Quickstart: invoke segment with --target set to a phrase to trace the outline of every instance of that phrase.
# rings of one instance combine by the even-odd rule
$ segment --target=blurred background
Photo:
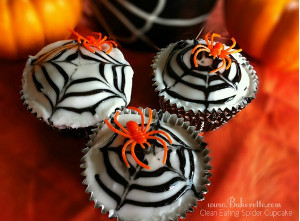
[[[35,55],[44,45],[71,37],[68,29],[74,29],[83,35],[101,31],[117,41],[126,59],[132,66],[135,73],[133,81],[132,106],[148,107],[159,109],[158,99],[151,85],[151,65],[153,57],[160,48],[179,39],[202,37],[209,32],[215,32],[222,35],[221,41],[230,44],[230,38],[234,37],[237,43],[256,71],[260,82],[256,99],[227,124],[214,131],[203,134],[210,150],[212,170],[211,184],[205,198],[185,220],[299,220],[299,45],[299,0],[293,0],[175,0],[155,0],[151,1],[133,0],[0,0],[0,29],[1,33],[0,48],[0,189],[0,220],[38,220],[110,220],[98,209],[94,209],[82,183],[80,161],[87,139],[67,136],[59,133],[38,120],[23,106],[20,96],[22,72],[29,55]],[[256,203],[256,208],[245,204],[247,203]],[[231,203],[235,202],[232,207],[223,207]]]

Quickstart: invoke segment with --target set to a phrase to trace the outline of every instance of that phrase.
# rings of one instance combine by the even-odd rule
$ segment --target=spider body
[[[198,54],[203,51],[209,52],[209,56],[213,56],[213,59],[218,58],[222,59],[222,65],[216,69],[211,71],[210,73],[214,73],[218,71],[226,66],[226,71],[231,65],[231,60],[228,55],[233,53],[237,53],[243,50],[241,49],[230,51],[235,47],[236,43],[235,38],[231,38],[231,39],[233,43],[229,48],[225,49],[223,44],[219,42],[214,45],[214,37],[222,37],[218,34],[214,33],[212,35],[210,33],[206,34],[205,39],[207,46],[200,44],[197,45],[192,49],[193,59],[195,67],[198,67],[197,58]],[[211,36],[211,42],[207,41],[209,36]],[[227,67],[226,65],[226,61],[228,61]]]
[[[224,50],[224,45],[221,43],[219,42],[215,44],[215,45],[211,50],[210,48],[210,53],[215,59],[215,57],[219,57],[220,55]]]
[[[93,33],[95,34],[99,37],[98,38],[97,40],[94,36],[88,36],[85,38],[78,33],[72,30],[70,30],[76,37],[77,35],[77,40],[80,44],[81,42],[85,48],[93,53],[95,53],[95,51],[90,47],[94,47],[100,50],[104,49],[102,47],[103,44],[107,44],[109,45],[109,49],[106,53],[106,54],[110,53],[112,49],[115,45],[116,48],[117,44],[113,41],[111,40],[107,40],[107,36],[104,36],[102,39],[102,34],[100,33]]]
[[[128,109],[135,110],[140,114],[141,118],[141,127],[134,121],[128,121],[126,124],[127,129],[122,126],[118,121],[119,112],[116,113],[114,117],[114,121],[118,127],[119,126],[121,130],[118,130],[111,125],[107,119],[105,119],[105,122],[110,129],[115,132],[125,137],[129,138],[122,148],[122,156],[123,160],[127,167],[130,167],[126,157],[126,148],[131,144],[131,153],[134,159],[138,165],[147,169],[151,169],[149,166],[143,163],[136,157],[135,152],[135,147],[137,143],[143,148],[145,148],[144,144],[150,147],[152,145],[146,140],[153,139],[159,141],[163,145],[164,149],[164,154],[163,163],[165,164],[167,156],[167,147],[166,142],[162,139],[158,137],[151,135],[158,134],[163,134],[168,140],[171,145],[172,141],[170,137],[165,131],[155,130],[148,132],[150,125],[152,121],[152,111],[149,107],[149,116],[148,121],[146,126],[144,126],[144,116],[141,110],[137,108],[132,107],[128,107]]]
[[[129,132],[132,136],[132,139],[136,141],[137,143],[142,144],[147,142],[147,140],[144,133],[143,132],[139,126],[135,121],[128,121],[126,124],[126,126]]]

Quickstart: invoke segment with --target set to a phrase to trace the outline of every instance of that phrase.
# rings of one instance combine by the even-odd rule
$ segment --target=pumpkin
[[[35,52],[45,45],[58,40],[66,39],[70,34],[69,29],[73,29],[79,20],[81,9],[81,4],[80,0],[0,0],[0,31],[1,35],[0,44],[0,58],[9,59],[16,59],[27,56]]]
[[[224,0],[224,12],[228,31],[237,41],[239,45],[246,53],[271,67],[288,71],[297,70],[299,67],[299,0]]]

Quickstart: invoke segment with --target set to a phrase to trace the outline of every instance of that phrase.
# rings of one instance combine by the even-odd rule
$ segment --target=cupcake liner
[[[241,53],[231,55],[237,58],[241,61],[241,66],[245,69],[248,74],[249,80],[250,82],[248,91],[251,92],[245,96],[240,100],[234,104],[227,107],[217,108],[207,108],[202,111],[196,108],[188,108],[187,102],[182,100],[164,96],[161,92],[165,87],[157,82],[157,77],[156,73],[158,66],[158,62],[162,59],[167,60],[161,56],[166,52],[169,47],[172,47],[179,42],[171,44],[165,48],[164,48],[154,56],[152,67],[153,69],[153,75],[152,79],[153,83],[153,86],[158,93],[160,106],[163,111],[167,111],[172,114],[176,114],[181,117],[190,122],[192,126],[195,126],[197,130],[200,130],[200,132],[206,132],[214,130],[227,123],[231,119],[240,111],[243,109],[254,99],[257,92],[258,84],[258,78],[254,69],[247,60]],[[204,43],[201,40],[200,43]],[[159,81],[163,81],[160,78]]]
[[[149,171],[143,168],[142,170],[128,158],[131,166],[128,170],[120,156],[114,156],[116,150],[112,144],[115,142],[110,137],[114,137],[114,132],[109,133],[107,128],[103,128],[106,124],[102,122],[98,124],[98,128],[94,129],[86,148],[82,150],[84,154],[81,166],[84,170],[81,175],[85,177],[83,183],[86,187],[86,192],[90,194],[90,200],[94,202],[95,208],[101,208],[101,212],[111,218],[115,217],[119,220],[176,220],[180,217],[186,217],[186,212],[193,212],[193,207],[197,206],[197,202],[204,199],[203,195],[208,191],[206,186],[211,183],[208,179],[211,175],[209,171],[211,167],[209,163],[210,159],[206,145],[203,141],[203,137],[199,136],[199,132],[192,126],[182,118],[178,118],[177,115],[165,112],[153,110],[153,119],[151,126],[156,129],[160,124],[168,128],[175,128],[172,133],[184,133],[184,137],[188,134],[188,138],[182,142],[196,145],[194,149],[188,146],[181,146],[176,149],[172,145],[178,144],[179,141],[172,141],[176,144],[168,145],[168,158],[165,165],[155,168],[157,158],[150,158],[155,156],[159,158],[161,152],[157,146],[149,148],[149,152],[143,153],[146,159],[150,159],[149,164],[153,168]],[[190,180],[192,183],[188,190],[182,194],[180,200],[173,201],[172,203],[156,207],[147,206],[147,203],[152,202],[158,203],[166,198],[158,198],[165,194],[172,194],[175,190],[165,191],[161,193],[151,192],[153,188],[157,187],[157,181],[163,189],[163,184],[171,179],[169,173],[179,174],[180,169],[174,166],[179,159],[187,159],[186,165],[194,165],[195,173],[194,177]],[[173,173],[169,171],[158,177],[153,177],[147,180],[147,188],[151,188],[144,193],[143,176],[148,172],[152,177],[152,173],[161,169],[171,169],[175,171]],[[118,199],[119,194],[125,202],[133,202],[133,195],[138,203],[136,205],[126,204],[119,208],[120,204],[115,203],[117,200],[111,200],[111,196]],[[132,117],[136,115],[136,119],[140,118],[137,112],[125,108],[120,114],[118,120],[123,115],[128,114]],[[134,216],[134,218],[124,216],[124,211],[136,211],[141,214],[142,218]],[[131,182],[127,189],[120,185],[126,177]],[[104,155],[107,141],[113,146],[108,146],[111,155]],[[136,196],[132,194],[136,187],[140,185],[138,189],[143,190],[140,194]],[[147,194],[149,190],[152,196],[151,201],[147,201],[148,198],[142,195]],[[172,186],[173,189],[179,188],[182,183],[180,181]],[[148,117],[149,109],[142,110],[146,118]],[[105,177],[104,181],[95,181],[97,177]],[[114,180],[112,174],[119,173],[118,179]],[[181,151],[185,153],[179,158],[177,154]],[[112,182],[105,187],[105,181]],[[109,120],[113,123],[113,114]],[[150,217],[147,216],[150,210],[152,211]],[[155,123],[157,118],[159,119],[159,124]],[[146,200],[146,202],[142,201],[143,205],[139,200]],[[186,176],[184,171],[181,176]],[[107,166],[112,165],[113,169]],[[178,178],[175,175],[172,179]],[[193,153],[189,156],[187,153]],[[127,177],[128,173],[132,175]],[[188,182],[186,179],[183,183]],[[174,211],[170,212],[171,208]]]
[[[165,101],[163,96],[159,98],[159,102],[160,106],[163,110],[168,112],[172,114],[176,114],[178,117],[182,118],[186,121],[190,122],[191,125],[196,127],[196,130],[198,130],[201,132],[208,132],[217,129],[224,124],[225,124],[236,115],[239,111],[243,109],[244,107],[239,106],[237,109],[233,108],[230,110],[227,108],[223,110],[219,109],[216,111],[214,108],[211,112],[207,110],[203,112],[202,112],[198,110],[196,114],[192,111],[191,110],[187,111],[185,111],[183,107],[178,108],[176,104],[170,104],[170,100]]]
[[[69,127],[63,128],[58,128],[54,126],[51,122],[49,123],[42,118],[42,117],[38,115],[39,114],[32,109],[28,104],[25,97],[24,96],[23,91],[20,91],[21,97],[22,102],[23,100],[23,104],[29,112],[39,120],[48,126],[49,126],[54,130],[58,132],[63,136],[72,137],[81,139],[82,138],[89,138],[89,137],[93,132],[94,129],[97,128],[97,125],[93,126],[85,127],[73,128]],[[114,113],[119,110],[124,108],[125,106],[120,107],[122,108],[116,108],[114,112],[112,113]]]

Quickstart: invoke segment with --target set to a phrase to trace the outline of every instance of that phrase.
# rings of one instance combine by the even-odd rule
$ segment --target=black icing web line
[[[236,96],[234,95],[217,100],[208,100],[210,93],[223,89],[228,88],[232,88],[237,91],[237,85],[241,79],[241,72],[240,68],[237,64],[237,62],[231,55],[232,62],[236,67],[236,73],[232,80],[229,79],[229,75],[231,70],[231,66],[228,70],[224,70],[222,74],[220,71],[214,74],[209,73],[212,69],[216,69],[222,61],[217,58],[213,60],[211,65],[206,66],[199,63],[197,68],[194,66],[192,54],[190,57],[189,63],[190,67],[185,64],[183,60],[183,56],[190,52],[198,43],[195,39],[193,44],[189,46],[186,41],[181,41],[176,44],[170,53],[165,66],[163,70],[163,75],[167,75],[174,80],[174,83],[168,87],[164,77],[163,80],[165,87],[161,92],[166,92],[171,96],[189,102],[197,103],[205,105],[206,108],[208,108],[210,104],[220,104],[225,103],[233,99]],[[183,84],[189,87],[204,93],[204,100],[188,98],[172,90],[172,88],[179,83]],[[185,81],[183,78],[189,75],[198,78],[202,79],[205,83],[205,85],[199,85],[192,82]],[[176,55],[175,60],[177,64],[183,72],[179,75],[175,70],[174,72],[171,62]],[[203,58],[210,58],[207,52],[203,52],[198,54],[198,58],[200,56]],[[210,86],[211,82],[215,81],[218,80],[223,82],[216,85]],[[204,74],[200,72],[205,72]]]
[[[107,174],[110,178],[124,187],[124,192],[120,195],[116,194],[107,186],[102,182],[100,174],[95,174],[95,179],[99,186],[117,203],[116,210],[118,210],[122,207],[127,204],[144,207],[159,207],[169,205],[173,203],[187,191],[191,190],[198,199],[203,199],[203,193],[197,191],[193,183],[194,171],[194,159],[193,152],[199,152],[202,150],[193,150],[171,132],[166,129],[167,128],[160,127],[158,122],[157,126],[152,123],[150,131],[155,127],[156,128],[164,129],[172,138],[178,142],[178,144],[168,145],[168,160],[164,166],[154,171],[147,171],[138,165],[135,167],[131,166],[129,169],[129,177],[125,178],[114,168],[109,159],[110,152],[117,154],[120,161],[123,162],[121,150],[122,150],[123,145],[115,147],[111,146],[115,139],[121,135],[115,134],[113,135],[108,143],[103,147],[98,150],[102,152]],[[138,190],[150,193],[161,193],[169,190],[179,182],[183,182],[186,184],[172,195],[162,200],[151,202],[127,199],[127,195],[133,190]],[[165,172],[170,172],[176,174],[176,176],[162,183],[155,185],[147,186],[134,183],[139,179],[144,178],[158,177],[163,176]],[[170,155],[174,150],[180,162],[180,170],[174,168],[170,159]],[[164,148],[155,140],[149,140],[150,144],[159,148]],[[186,176],[186,163],[190,162],[188,174]],[[202,143],[202,148],[205,148],[206,144]],[[163,139],[167,141],[165,137],[158,135]],[[143,163],[148,163],[145,159]],[[139,147],[135,149],[140,148],[140,151],[144,151]],[[117,129],[119,129],[117,125],[115,125]],[[125,143],[127,139],[125,139],[123,143]],[[147,154],[151,154],[150,150]],[[153,152],[154,156],[155,152]]]
[[[84,54],[80,49],[82,47],[77,45],[72,48],[77,48],[74,53],[68,54],[64,60],[58,60],[64,55],[69,52],[70,49],[65,49],[46,62],[35,64],[35,62],[38,58],[32,61],[32,65],[36,65],[40,68],[41,76],[46,80],[42,83],[36,78],[36,66],[32,70],[32,79],[36,88],[46,99],[51,107],[51,115],[48,120],[51,124],[51,118],[57,110],[62,109],[80,114],[84,112],[89,112],[92,114],[96,114],[96,108],[102,103],[110,99],[119,98],[123,100],[125,105],[127,106],[127,101],[124,90],[126,82],[125,69],[128,65],[127,64],[123,64],[116,60],[108,54],[103,55],[97,52],[96,51],[93,57]],[[86,77],[75,79],[72,77],[77,70],[78,65],[73,62],[78,58],[86,60],[99,62],[99,69],[98,67],[99,76],[95,77]],[[59,104],[69,97],[86,96],[86,97],[95,95],[107,92],[107,97],[99,100],[95,103],[81,108],[64,106],[59,106]],[[81,91],[76,91],[68,92],[69,88],[75,85],[83,83],[89,83],[91,82],[98,82],[104,85],[107,88],[103,88]],[[49,66],[53,66],[63,79],[63,87],[60,89],[58,85],[52,79],[46,67]],[[105,76],[104,69],[107,64],[112,72],[114,81],[113,84],[109,83]],[[75,66],[74,71],[68,75],[66,71],[61,67],[60,63],[67,63]],[[55,93],[55,97],[54,100],[50,98],[48,94],[43,91],[46,83]],[[121,76],[121,85],[119,85],[118,78],[118,73],[117,69],[120,69]],[[46,55],[44,54],[39,57]],[[70,42],[71,44],[75,42]]]

